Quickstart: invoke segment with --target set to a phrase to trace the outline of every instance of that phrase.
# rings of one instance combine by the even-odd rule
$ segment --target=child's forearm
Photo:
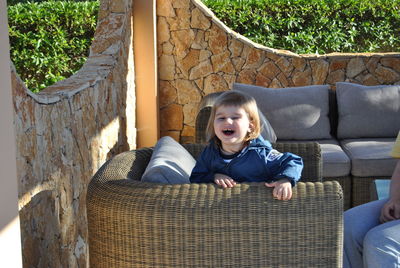
[[[298,156],[291,153],[284,153],[281,159],[280,159],[275,163],[279,166],[278,171],[275,175],[276,180],[278,180],[284,178],[288,178],[292,185],[293,187],[300,179],[303,168],[303,163],[302,158]]]

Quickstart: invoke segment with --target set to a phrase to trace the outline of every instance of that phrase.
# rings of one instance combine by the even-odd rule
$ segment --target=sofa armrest
[[[222,189],[213,184],[194,184],[172,185],[145,183],[135,180],[126,179],[132,169],[134,174],[138,174],[146,167],[136,167],[147,161],[148,155],[132,151],[113,158],[93,177],[88,187],[87,202],[87,213],[89,237],[90,267],[260,267],[341,267],[342,253],[342,193],[338,182],[300,183],[295,187],[291,201],[280,201],[272,198],[272,190],[261,183],[241,184],[229,189]]]
[[[296,142],[292,142],[288,143],[282,142],[278,142],[271,145],[276,149],[281,152],[290,152],[300,156],[303,160],[304,166],[302,173],[301,181],[306,182],[313,182],[322,181],[322,161],[321,150],[320,145],[316,142],[303,142],[300,141]]]

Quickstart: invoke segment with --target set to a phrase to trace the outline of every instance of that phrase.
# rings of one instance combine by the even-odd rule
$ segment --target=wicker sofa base
[[[388,176],[366,177],[354,177],[353,175],[352,180],[352,190],[353,188],[352,197],[352,206],[355,206],[363,204],[368,202],[371,201],[371,189],[372,181],[378,179],[389,179],[392,177]]]

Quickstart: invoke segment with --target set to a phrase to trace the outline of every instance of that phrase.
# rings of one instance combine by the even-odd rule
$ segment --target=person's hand
[[[214,176],[214,181],[215,183],[223,188],[231,188],[235,186],[237,184],[233,179],[226,175],[218,173],[217,172]]]
[[[292,196],[292,187],[290,181],[287,179],[282,179],[275,182],[270,183],[266,183],[264,184],[268,187],[274,187],[273,192],[273,196],[279,200],[290,200]]]
[[[389,199],[388,202],[386,202],[381,210],[380,220],[382,224],[383,223],[394,220],[400,219],[400,200]]]

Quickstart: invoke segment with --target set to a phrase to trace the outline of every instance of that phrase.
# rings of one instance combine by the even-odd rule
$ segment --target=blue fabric
[[[379,223],[379,217],[383,206],[388,200],[384,199],[364,204],[345,211],[344,216],[344,243],[343,268],[357,268],[361,267],[368,268],[382,267],[387,268],[396,268],[400,267],[400,220],[389,221],[383,224]]]
[[[192,171],[190,178],[190,183],[209,183],[214,182],[214,174],[219,173],[227,175],[237,182],[272,182],[284,178],[289,179],[293,187],[300,178],[303,167],[303,162],[300,156],[290,153],[280,153],[272,148],[271,143],[265,140],[261,136],[256,139],[250,141],[249,145],[236,157],[227,164],[220,155],[218,146],[212,141],[203,151],[197,160],[196,164]]]

